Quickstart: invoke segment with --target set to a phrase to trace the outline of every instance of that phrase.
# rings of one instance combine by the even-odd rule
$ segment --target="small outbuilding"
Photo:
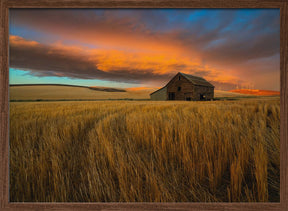
[[[210,100],[214,98],[214,86],[203,78],[201,77],[185,74],[180,72],[174,76],[164,87],[150,94],[151,101],[152,100],[158,101],[173,100],[178,100],[184,101],[182,100],[191,101],[199,101]]]

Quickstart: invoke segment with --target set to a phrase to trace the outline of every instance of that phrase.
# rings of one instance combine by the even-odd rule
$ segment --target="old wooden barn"
[[[201,77],[185,74],[180,72],[174,76],[164,87],[150,94],[151,100],[165,101],[166,100],[183,100],[190,101],[209,100],[213,99],[214,95],[214,86],[203,78]]]

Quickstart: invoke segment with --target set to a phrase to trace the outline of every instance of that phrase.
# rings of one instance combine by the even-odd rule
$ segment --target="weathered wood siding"
[[[163,101],[167,100],[167,87],[165,87],[155,92],[150,95],[151,99],[151,100],[158,101]]]
[[[214,98],[214,89],[213,87],[199,86],[194,86],[193,99],[194,100],[201,100],[200,97],[200,95],[204,95],[205,96],[205,100],[210,100]]]
[[[192,93],[190,92],[194,92],[194,87],[192,83],[190,81],[180,74],[178,74],[168,83],[167,88],[167,93],[174,92],[175,94],[175,100],[186,100],[186,96],[188,95],[184,93],[190,93],[189,96],[191,95],[192,98]],[[181,87],[181,89],[179,92],[178,87]],[[180,81],[179,79],[180,76]]]

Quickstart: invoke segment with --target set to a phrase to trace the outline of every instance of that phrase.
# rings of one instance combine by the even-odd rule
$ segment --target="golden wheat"
[[[72,202],[206,202],[235,201],[279,201],[280,149],[279,134],[280,120],[279,97],[271,100],[261,100],[198,102],[112,102],[108,101],[92,102],[10,103],[10,200],[14,202]]]

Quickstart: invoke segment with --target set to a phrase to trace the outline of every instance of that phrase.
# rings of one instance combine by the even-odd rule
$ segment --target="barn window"
[[[178,79],[179,80],[182,78],[179,76]]]
[[[181,91],[181,87],[178,87],[178,91]]]

